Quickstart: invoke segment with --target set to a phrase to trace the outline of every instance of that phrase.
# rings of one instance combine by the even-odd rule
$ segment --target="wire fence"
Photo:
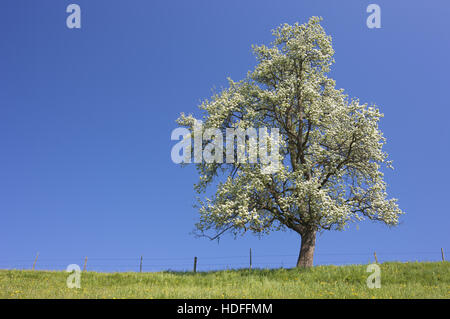
[[[167,271],[207,271],[246,268],[290,268],[296,265],[298,255],[280,255],[256,254],[251,252],[247,255],[224,256],[166,257],[159,258],[140,256],[133,258],[97,258],[93,257],[63,258],[47,258],[38,254],[34,258],[26,259],[0,259],[0,269],[39,270],[65,270],[69,264],[78,264],[82,270],[101,272],[144,272]],[[398,261],[402,262],[413,261],[445,261],[444,248],[432,251],[400,252],[370,252],[350,253],[344,252],[316,253],[314,265],[325,265],[366,264],[376,262]]]

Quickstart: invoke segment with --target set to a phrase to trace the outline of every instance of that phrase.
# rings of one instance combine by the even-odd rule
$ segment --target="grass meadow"
[[[0,298],[25,298],[29,299],[66,298],[106,298],[110,299],[121,298],[200,298],[204,299],[213,298],[287,298],[395,298],[450,298],[450,262],[417,262],[407,263],[387,262],[379,265],[381,270],[381,288],[368,289],[366,281],[370,273],[366,272],[367,265],[330,266],[316,266],[310,269],[245,269],[191,273],[186,272],[110,273],[85,272],[81,274],[81,288],[68,288],[66,283],[69,273],[60,271],[0,270]]]

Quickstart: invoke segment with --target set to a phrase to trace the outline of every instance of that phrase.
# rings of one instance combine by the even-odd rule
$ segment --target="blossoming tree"
[[[216,190],[213,196],[199,199],[200,220],[196,225],[197,233],[215,239],[228,231],[235,235],[249,231],[259,234],[267,234],[274,230],[293,230],[302,237],[297,267],[312,267],[317,232],[325,230],[343,230],[351,222],[366,219],[377,220],[389,225],[396,225],[402,212],[394,199],[387,198],[386,187],[380,168],[392,166],[382,148],[386,141],[377,125],[382,115],[375,105],[360,104],[359,100],[349,98],[342,89],[335,88],[335,81],[327,75],[334,60],[331,40],[320,24],[321,18],[313,17],[303,25],[282,25],[273,31],[275,39],[270,46],[252,46],[258,63],[245,79],[235,82],[229,79],[229,87],[216,94],[201,104],[203,129],[214,128],[223,132],[227,129],[258,127],[278,128],[281,138],[278,153],[281,164],[276,172],[269,174],[263,172],[263,164],[238,161],[230,162],[215,161],[196,163],[200,178],[195,188],[201,195],[211,186]],[[191,115],[181,114],[177,122],[194,134],[194,127],[197,120]],[[203,145],[214,143],[215,136],[210,135],[202,140]]]

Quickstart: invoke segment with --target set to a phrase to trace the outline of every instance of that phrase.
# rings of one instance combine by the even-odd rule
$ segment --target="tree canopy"
[[[331,37],[325,33],[318,17],[311,17],[307,23],[290,25],[284,24],[273,30],[274,40],[270,46],[254,44],[253,49],[258,64],[238,83],[228,78],[229,86],[201,103],[203,132],[209,128],[217,129],[225,134],[228,128],[242,129],[266,127],[280,129],[280,143],[277,152],[280,162],[278,169],[270,174],[264,172],[264,164],[260,162],[206,162],[196,163],[200,178],[194,188],[202,195],[210,185],[215,188],[214,196],[199,199],[200,219],[196,226],[198,233],[214,239],[228,231],[237,234],[249,231],[259,234],[266,234],[273,230],[290,229],[302,235],[302,248],[305,252],[300,251],[299,266],[311,266],[316,232],[323,230],[343,230],[351,222],[366,219],[377,220],[389,225],[396,225],[402,212],[393,198],[388,199],[382,168],[393,168],[383,147],[386,141],[378,125],[383,115],[376,105],[363,104],[357,99],[348,97],[342,89],[337,89],[335,81],[327,75],[334,61]],[[177,122],[194,134],[194,127],[197,119],[192,115],[181,114]],[[216,137],[209,134],[203,138],[203,146],[213,145]]]

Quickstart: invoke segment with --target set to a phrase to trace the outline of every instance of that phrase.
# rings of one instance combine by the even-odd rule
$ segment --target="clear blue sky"
[[[366,263],[376,250],[380,260],[439,260],[441,246],[450,254],[449,168],[450,108],[449,101],[450,3],[446,1],[373,1],[381,7],[382,29],[368,29],[366,8],[372,1],[205,1],[175,1],[1,0],[0,8],[0,267],[31,267],[36,252],[40,252],[37,269],[61,269],[72,263],[82,264],[85,255],[92,270],[137,269],[139,256],[144,255],[144,269],[191,267],[193,256],[199,256],[199,269],[247,263],[247,256],[249,248],[254,249],[254,263],[294,266],[301,239],[295,233],[283,232],[259,239],[249,234],[236,240],[226,235],[219,243],[190,236],[196,219],[193,183],[197,180],[194,167],[182,168],[172,162],[170,133],[180,112],[195,112],[200,99],[209,97],[212,87],[225,85],[227,76],[239,81],[255,64],[250,44],[269,43],[272,39],[270,30],[282,23],[306,22],[313,15],[322,16],[325,29],[333,38],[336,63],[331,74],[350,96],[378,104],[385,116],[380,125],[388,140],[387,148],[396,170],[386,172],[390,196],[398,198],[400,207],[406,212],[397,228],[392,229],[367,221],[344,232],[326,232],[318,237],[315,263]],[[66,27],[66,5],[78,3],[82,11],[82,28],[74,31]]]

